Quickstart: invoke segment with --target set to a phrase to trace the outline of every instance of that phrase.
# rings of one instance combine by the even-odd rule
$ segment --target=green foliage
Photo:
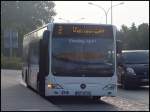
[[[19,45],[18,49],[14,49],[13,52],[15,51],[17,55],[17,56],[21,56],[23,38],[23,34],[24,35],[36,29],[46,23],[47,23],[52,20],[53,16],[57,15],[53,9],[55,5],[52,1],[1,1],[1,53],[2,53],[6,56],[5,54],[9,54],[7,50],[5,49],[4,48],[4,37],[3,35],[5,30],[9,30],[17,31],[19,36],[18,43],[19,41]]]
[[[22,67],[22,62],[21,58],[13,57],[5,57],[1,55],[1,68],[6,69],[21,69]]]
[[[126,27],[128,26],[122,25],[122,27],[120,31],[117,31],[117,38],[122,41],[123,45],[123,49],[136,49],[134,50],[138,49],[139,50],[146,49],[144,50],[149,49],[149,25],[146,23],[144,23],[140,25],[137,28],[134,23],[133,23],[130,28]]]
[[[149,49],[149,25],[145,23],[142,24],[138,26],[138,32],[139,30],[138,34],[140,38],[141,37],[140,39],[139,37],[139,45],[140,45],[142,49]]]
[[[47,23],[53,18],[51,17],[55,15],[55,13],[53,9],[55,5],[53,2],[49,1],[2,1],[1,4],[1,17],[2,29],[11,28],[15,28],[23,32],[23,34],[24,34],[35,29],[45,23]]]

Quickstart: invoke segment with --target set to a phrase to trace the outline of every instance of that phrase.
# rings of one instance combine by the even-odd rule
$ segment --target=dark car
[[[118,67],[117,71],[118,69],[117,75],[118,73],[118,83],[121,84],[124,89],[135,88],[140,87],[138,86],[142,86],[149,85],[149,50],[126,50],[122,51],[121,55],[118,60]]]

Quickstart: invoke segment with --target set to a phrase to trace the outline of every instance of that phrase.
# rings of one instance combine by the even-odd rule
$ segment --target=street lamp
[[[111,6],[107,11],[102,7],[98,5],[94,4],[91,2],[90,2],[87,4],[95,6],[103,10],[105,14],[106,18],[106,25],[107,23],[107,16],[109,11],[112,7],[124,4],[124,2],[122,2],[118,4],[112,6],[112,3]],[[112,19],[112,18],[111,17],[111,19]]]

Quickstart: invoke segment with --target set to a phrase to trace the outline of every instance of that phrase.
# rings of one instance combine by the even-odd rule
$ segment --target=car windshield
[[[133,64],[139,63],[137,64],[148,64],[149,62],[149,52],[143,52],[145,51],[141,52],[124,52],[123,54],[124,62],[126,63],[130,63],[128,64],[132,63],[130,64],[134,63]]]

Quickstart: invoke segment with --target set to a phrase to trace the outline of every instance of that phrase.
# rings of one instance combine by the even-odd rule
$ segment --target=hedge
[[[18,57],[7,57],[1,56],[1,69],[21,69],[22,67],[22,59]]]

